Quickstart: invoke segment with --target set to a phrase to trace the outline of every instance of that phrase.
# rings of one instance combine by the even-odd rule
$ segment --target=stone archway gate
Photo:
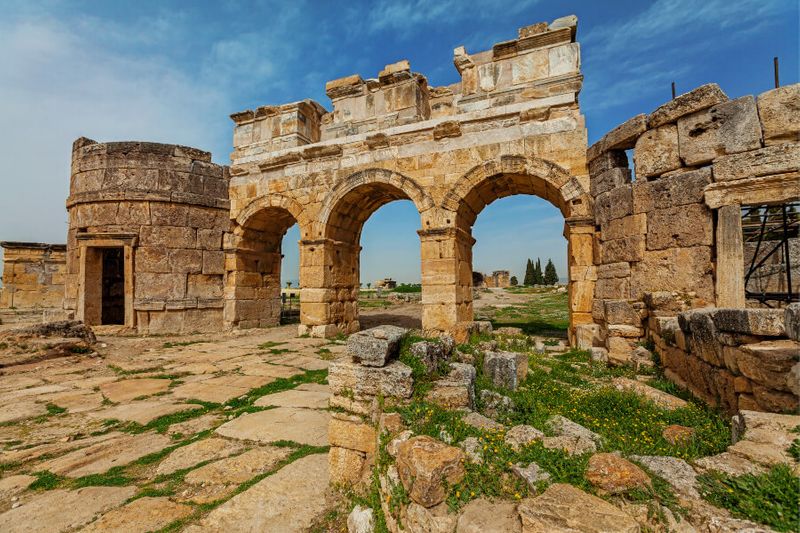
[[[490,50],[470,55],[461,47],[454,51],[454,62],[462,81],[448,87],[429,87],[425,76],[412,72],[406,60],[388,66],[373,80],[355,75],[328,82],[325,89],[333,104],[332,113],[310,100],[240,112],[231,116],[235,123],[230,185],[232,230],[225,238],[226,265],[224,318],[227,326],[244,327],[275,324],[279,316],[281,240],[289,226],[300,224],[301,332],[323,337],[358,330],[359,240],[364,221],[379,207],[398,198],[412,200],[420,216],[423,328],[430,330],[455,330],[472,321],[472,226],[482,209],[496,199],[515,194],[531,194],[547,199],[565,216],[564,234],[568,242],[570,327],[592,322],[591,307],[594,284],[593,249],[594,223],[586,163],[587,130],[577,102],[581,84],[579,45],[575,41],[576,19],[569,17],[520,29],[517,39],[497,44]]]

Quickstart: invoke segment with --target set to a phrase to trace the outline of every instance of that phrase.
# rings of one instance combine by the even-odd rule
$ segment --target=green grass
[[[258,349],[263,350],[267,350],[271,348],[285,344],[284,342],[268,341],[258,345]]]
[[[49,415],[56,415],[64,413],[68,410],[67,409],[52,403],[48,403],[46,406],[47,411]]]
[[[40,471],[38,472],[33,472],[33,476],[37,477],[37,480],[27,487],[32,490],[51,490],[59,487],[64,482],[65,478],[48,471]]]
[[[777,465],[764,474],[757,475],[747,474],[733,477],[717,472],[713,472],[699,476],[700,491],[706,499],[715,505],[728,509],[734,516],[765,524],[781,532],[797,531],[800,524],[800,482],[787,465]]]
[[[334,356],[330,349],[324,347],[317,349],[317,354],[321,359],[326,360],[333,360]]]
[[[205,340],[195,340],[193,341],[171,342],[167,342],[163,343],[162,348],[166,349],[171,348],[178,347],[182,347],[209,342]]]
[[[520,327],[524,333],[531,335],[546,335],[560,337],[565,337],[569,322],[568,299],[567,293],[559,293],[548,290],[526,290],[519,287],[517,290],[505,289],[509,292],[516,293],[524,293],[529,295],[529,301],[519,304],[506,307],[487,307],[482,310],[483,318],[490,320],[494,328],[505,327]]]

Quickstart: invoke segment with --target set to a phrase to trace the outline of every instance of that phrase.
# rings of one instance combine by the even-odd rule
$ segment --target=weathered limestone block
[[[404,525],[410,533],[417,532],[444,533],[453,533],[458,518],[457,514],[449,512],[449,508],[445,502],[430,508],[427,508],[412,501],[405,510]]]
[[[761,148],[761,129],[756,109],[755,101],[752,96],[746,96],[741,98],[724,102],[705,110],[684,117],[678,120],[679,145],[681,158],[688,167],[709,162],[719,156]]]
[[[654,181],[637,180],[633,185],[633,212],[638,214],[652,211],[656,209],[666,209],[689,204],[704,202],[704,188],[712,182],[711,166],[707,166],[699,169],[668,177],[664,176]]]
[[[608,336],[606,340],[606,345],[608,353],[607,355],[609,363],[618,365],[627,363],[631,358],[634,348],[633,342],[627,338],[619,336]]]
[[[656,128],[662,125],[675,122],[683,116],[703,110],[728,100],[728,98],[716,83],[711,83],[696,88],[691,91],[680,95],[659,107],[648,116],[648,128]]]
[[[691,354],[715,366],[724,366],[724,360],[722,354],[722,346],[718,339],[719,335],[714,320],[716,309],[698,309],[682,313],[677,317],[681,328],[687,335],[688,347]]]
[[[356,505],[348,516],[347,523],[347,527],[348,533],[373,533],[374,529],[374,522],[373,509]]]
[[[609,241],[617,239],[623,239],[634,236],[647,234],[647,219],[644,213],[639,214],[627,216],[613,220],[601,226],[601,231],[600,236],[602,241]]]
[[[634,162],[637,181],[641,179],[660,175],[664,173],[681,167],[681,160],[679,156],[677,125],[667,124],[654,129],[648,130],[640,136],[636,142],[634,153]]]
[[[630,298],[630,280],[627,278],[610,278],[608,279],[598,279],[595,288],[595,299],[626,299]]]
[[[544,433],[534,427],[527,425],[517,425],[508,430],[504,438],[505,443],[509,445],[514,451],[519,451],[533,443],[533,442],[542,440],[544,436]]]
[[[345,395],[351,393],[364,396],[375,396],[380,395],[402,398],[409,398],[412,393],[413,378],[411,368],[398,361],[393,362],[384,367],[365,367],[355,363],[344,361],[338,361],[330,364],[328,380],[333,395]]]
[[[348,338],[347,351],[354,361],[366,366],[381,367],[386,365],[388,361],[398,353],[401,340],[408,330],[396,326],[384,325],[354,333]]]
[[[793,172],[800,170],[800,144],[794,143],[783,143],[751,151],[715,158],[713,165],[714,181],[720,182]]]
[[[604,300],[605,312],[605,320],[608,324],[638,326],[638,328],[641,324],[641,319],[639,313],[628,300]]]
[[[588,164],[589,173],[593,178],[611,169],[617,168],[626,169],[628,168],[628,160],[626,152],[623,150],[608,150],[591,160]],[[593,191],[592,196],[596,195]]]
[[[330,447],[329,454],[329,465],[330,479],[333,484],[354,484],[361,481],[364,466],[366,462],[365,453],[350,449],[333,446]]]
[[[661,291],[694,292],[698,298],[708,302],[714,302],[714,286],[711,274],[713,267],[711,260],[711,249],[707,246],[695,246],[687,248],[672,248],[654,251],[645,251],[643,260],[633,265],[630,281],[630,296],[622,296],[617,298],[627,298],[640,299],[644,293]]]
[[[800,359],[800,343],[787,339],[774,341],[767,341],[741,346],[736,361],[739,371],[749,379],[768,388],[783,391],[790,391],[789,382],[787,378],[792,368]]]
[[[623,186],[598,195],[596,199],[595,210],[595,217],[599,224],[603,224],[612,220],[633,214],[633,201],[632,188],[629,186]]]
[[[764,139],[767,144],[771,142],[797,142],[800,137],[800,122],[797,118],[800,114],[800,83],[777,88],[760,94],[757,99],[758,112],[763,132]]]
[[[441,363],[447,359],[447,354],[443,343],[435,341],[420,341],[410,345],[410,354],[420,359],[423,364],[429,373],[436,371]]]
[[[472,409],[474,405],[475,394],[474,389],[474,384],[476,376],[476,370],[474,366],[462,363],[451,363],[451,370],[448,375],[441,379],[434,382],[433,389],[425,396],[429,401],[448,409],[453,409],[465,407]]]
[[[611,150],[625,150],[633,148],[638,137],[647,130],[647,117],[643,113],[630,119],[612,130],[587,150],[587,160],[590,161],[594,160],[604,152]]]
[[[627,262],[620,262],[618,263],[613,263],[598,265],[597,270],[598,279],[626,278],[630,276],[630,264]]]
[[[495,502],[482,498],[471,501],[464,507],[458,519],[456,531],[460,533],[521,533],[520,519],[516,509],[516,503],[500,501]]]
[[[781,337],[785,335],[786,331],[784,325],[784,310],[780,309],[724,309],[718,309],[714,315],[715,324],[718,330],[749,335]]]
[[[484,374],[489,377],[496,386],[504,387],[513,390],[517,388],[522,381],[526,378],[528,370],[528,360],[526,354],[511,352],[487,352],[484,357]]]
[[[788,337],[793,340],[800,341],[800,303],[794,303],[787,306],[784,311],[785,330]]]
[[[579,349],[586,350],[602,344],[603,340],[601,332],[601,328],[599,324],[580,324],[575,327],[576,344]]]
[[[465,456],[461,449],[447,445],[428,436],[416,436],[400,444],[398,448],[396,465],[400,479],[411,500],[427,508],[432,507],[442,502],[446,495],[445,483],[449,486],[459,482],[466,475],[463,463]]]
[[[328,431],[329,443],[333,446],[359,451],[368,454],[374,454],[376,447],[376,431],[374,427],[361,421],[358,417],[348,417],[342,414],[343,418],[332,417],[329,422]]]
[[[627,168],[610,168],[590,179],[590,195],[595,196],[603,193],[631,183],[631,171]]]
[[[646,241],[643,235],[634,235],[627,237],[603,242],[601,246],[601,259],[603,263],[634,262],[642,260],[646,249]]]
[[[647,250],[660,250],[670,248],[685,248],[698,245],[711,246],[713,242],[713,224],[711,211],[704,204],[691,204],[667,209],[659,209],[648,213],[647,228]]]
[[[577,531],[597,533],[638,533],[640,529],[639,525],[631,516],[604,500],[586,493],[570,484],[552,484],[540,497],[524,499],[518,507],[523,533],[549,532],[556,533],[571,533]]]
[[[651,486],[651,481],[649,477],[640,467],[613,453],[597,453],[590,458],[585,475],[586,479],[594,486],[608,494],[618,494],[637,488],[645,489]]]

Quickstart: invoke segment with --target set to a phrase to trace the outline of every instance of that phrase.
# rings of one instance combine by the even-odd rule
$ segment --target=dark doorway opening
[[[124,267],[124,249],[120,248],[102,248],[102,296],[101,325],[125,325],[125,290]]]

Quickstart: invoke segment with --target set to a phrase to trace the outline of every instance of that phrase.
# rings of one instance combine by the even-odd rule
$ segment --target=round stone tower
[[[101,143],[81,137],[73,144],[70,194],[67,200],[69,218],[65,307],[88,324],[125,326],[141,333],[213,331],[222,328],[223,300],[224,254],[222,250],[223,234],[229,229],[228,167],[211,163],[211,153],[184,146],[142,142],[119,142]]]

